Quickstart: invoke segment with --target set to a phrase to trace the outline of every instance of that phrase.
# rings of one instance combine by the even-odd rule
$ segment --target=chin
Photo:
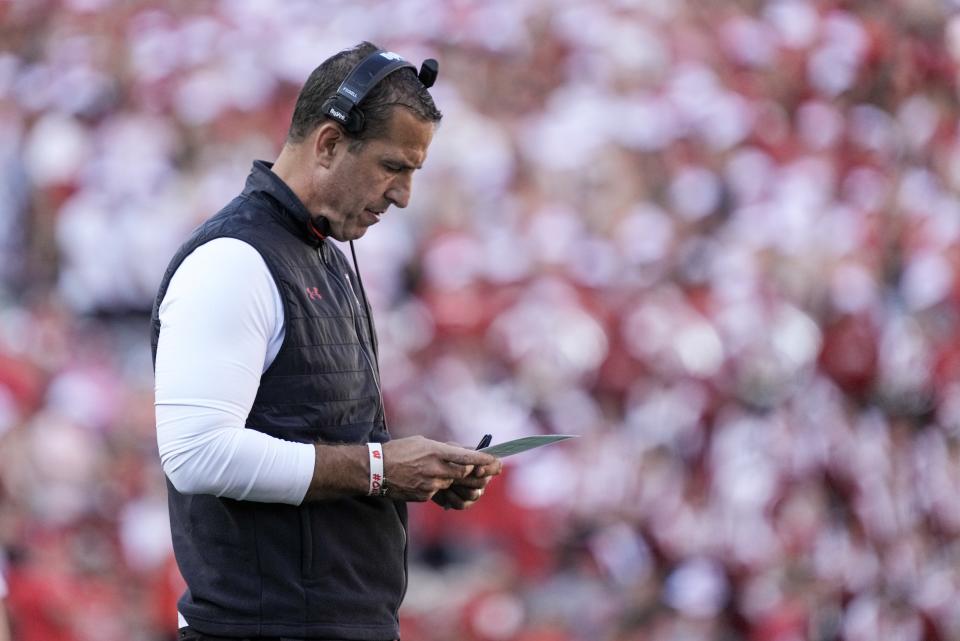
[[[348,242],[359,239],[365,234],[365,230],[360,230],[356,231],[346,232],[339,234],[331,234],[332,238],[340,242]]]
[[[358,239],[364,235],[367,229],[363,227],[353,227],[349,228],[331,229],[329,235],[332,238],[340,242],[347,242]]]

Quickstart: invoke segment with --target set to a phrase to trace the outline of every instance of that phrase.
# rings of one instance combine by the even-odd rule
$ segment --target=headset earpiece
[[[364,116],[361,110],[355,107],[351,101],[347,100],[340,94],[335,94],[324,102],[322,106],[322,112],[329,117],[340,123],[348,133],[355,134],[359,133],[362,129],[364,124]]]
[[[365,123],[365,116],[362,110],[355,108],[351,110],[346,128],[348,132],[353,135],[359,134],[364,129]]]
[[[362,116],[360,116],[361,123],[357,122],[357,114],[359,110],[354,109],[352,103],[340,94],[337,94],[327,99],[322,106],[322,110],[324,114],[340,123],[348,132],[353,133],[359,131],[358,124],[362,125]]]

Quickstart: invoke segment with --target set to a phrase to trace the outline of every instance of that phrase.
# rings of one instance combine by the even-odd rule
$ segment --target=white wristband
[[[384,463],[381,443],[367,443],[370,457],[370,483],[368,495],[373,496],[382,496],[386,494],[386,489],[384,481]]]

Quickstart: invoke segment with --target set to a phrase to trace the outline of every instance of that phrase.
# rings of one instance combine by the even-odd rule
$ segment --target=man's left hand
[[[431,500],[445,509],[451,509],[463,510],[468,509],[482,497],[485,488],[493,476],[500,473],[500,466],[489,469],[482,467],[476,468],[466,477],[457,481],[448,488],[435,493]]]

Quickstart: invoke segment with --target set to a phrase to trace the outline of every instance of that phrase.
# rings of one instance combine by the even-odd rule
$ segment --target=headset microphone
[[[421,83],[427,88],[432,87],[438,75],[438,62],[434,59],[430,58],[423,61],[418,76]]]

